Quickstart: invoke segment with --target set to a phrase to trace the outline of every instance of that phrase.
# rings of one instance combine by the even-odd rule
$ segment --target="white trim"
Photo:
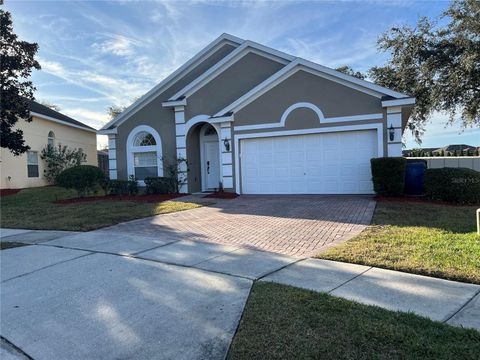
[[[76,128],[95,133],[97,133],[97,130],[88,128],[75,124],[70,123],[53,117],[48,116],[38,113],[30,111],[30,115],[54,122],[64,125]]]
[[[254,53],[281,63],[286,64],[294,59],[294,57],[279,51],[267,47],[251,41],[247,40],[240,46],[214,65],[204,73],[195,79],[169,98],[169,100],[174,100],[182,96],[186,96],[187,97],[193,94],[220,74],[234,64],[250,53]]]
[[[234,148],[235,164],[235,189],[237,193],[241,194],[240,185],[240,165],[241,167],[240,159],[241,155],[239,151],[239,144],[241,139],[259,138],[285,136],[294,135],[303,135],[323,133],[340,132],[363,130],[377,130],[377,157],[384,157],[383,145],[383,124],[379,123],[374,124],[366,124],[343,126],[337,126],[321,128],[296,130],[267,132],[247,134],[238,134],[234,135],[234,140],[235,144]]]
[[[162,107],[173,107],[186,106],[187,104],[186,99],[181,99],[183,100],[171,100],[164,102],[162,102]]]
[[[296,109],[301,108],[306,108],[310,109],[315,112],[320,122],[324,119],[324,116],[321,110],[315,105],[311,103],[307,102],[298,102],[288,107],[281,116],[280,123],[283,126],[285,126],[286,118],[287,120],[288,115]]]
[[[382,101],[382,107],[402,106],[407,105],[414,105],[416,101],[417,100],[413,97],[408,97],[410,98],[398,99],[392,100],[388,100]]]
[[[202,122],[206,122],[209,123],[209,120],[210,116],[208,115],[200,114],[202,115],[197,115],[185,122],[184,132],[186,133],[182,134],[186,136],[191,128],[195,125]],[[181,134],[176,134],[179,135],[183,135]]]
[[[103,129],[98,130],[97,133],[97,134],[104,135],[117,134],[118,132],[118,128],[114,127],[116,128],[101,130]]]
[[[373,114],[368,114],[347,116],[339,117],[323,118],[319,118],[320,123],[334,123],[354,121],[369,120],[376,120],[383,119],[383,113],[375,113]],[[268,129],[281,128],[285,126],[285,120],[287,120],[282,118],[288,110],[288,108],[282,117],[279,122],[274,123],[270,123],[250,125],[240,125],[234,127],[234,131],[244,131],[251,130]],[[291,106],[291,107],[298,104],[310,104],[308,103],[297,103]],[[307,106],[299,106],[295,108],[306,107]],[[314,106],[319,110],[318,107]]]
[[[235,112],[241,109],[274,87],[299,71],[306,71],[316,75],[352,88],[376,97],[380,98],[384,95],[388,95],[396,97],[406,97],[406,95],[399,93],[369,82],[339,72],[321,65],[310,62],[300,58],[298,58],[280,70],[252,89],[234,102],[218,112],[213,116],[220,116],[229,112]]]
[[[162,149],[162,143],[160,135],[155,129],[149,126],[145,125],[140,125],[131,130],[128,136],[126,146],[127,172],[127,176],[135,175],[134,167],[133,152],[148,152],[157,151],[157,174],[159,177],[163,176]],[[149,146],[145,146],[137,147],[133,146],[133,141],[136,135],[141,131],[145,131],[151,133],[155,139],[157,145]],[[139,180],[138,183],[143,186],[145,181]]]
[[[129,116],[135,113],[149,103],[155,97],[169,86],[175,81],[184,76],[190,68],[196,66],[208,57],[208,56],[227,44],[237,46],[244,42],[244,40],[229,34],[224,33],[204,48],[184,64],[163,80],[131,105],[120,114],[105,125],[103,126],[101,130],[106,130],[111,126],[115,124],[118,126]]]
[[[233,122],[234,120],[233,114],[228,116],[216,117],[210,117],[209,120],[210,123],[216,123]]]

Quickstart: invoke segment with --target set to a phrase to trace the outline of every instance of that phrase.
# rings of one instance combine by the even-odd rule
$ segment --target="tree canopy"
[[[445,25],[439,25],[437,21],[421,18],[416,27],[405,26],[392,28],[380,37],[378,44],[379,50],[389,53],[390,57],[385,65],[371,68],[368,72],[368,77],[378,84],[409,95],[416,98],[416,103],[408,125],[418,140],[422,136],[426,122],[434,112],[442,112],[449,115],[449,122],[460,121],[462,127],[480,126],[480,2],[473,0],[454,0],[438,20],[445,20]],[[343,67],[336,70],[359,77],[350,67]]]
[[[0,10],[0,121],[1,146],[10,150],[14,155],[18,155],[28,150],[29,146],[25,144],[22,130],[13,128],[20,117],[26,121],[31,121],[31,118],[28,107],[28,99],[34,99],[33,95],[35,88],[31,81],[27,80],[33,69],[40,69],[40,64],[34,59],[38,49],[38,44],[19,40],[13,29],[12,19],[10,13],[2,10]]]

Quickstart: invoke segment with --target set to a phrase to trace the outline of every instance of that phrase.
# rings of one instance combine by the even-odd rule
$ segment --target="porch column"
[[[222,180],[222,182],[224,189],[233,190],[233,177],[232,154],[233,143],[232,140],[232,126],[231,128],[232,121],[222,122],[220,129],[220,139],[222,152],[221,153]],[[228,144],[228,146],[225,145]]]
[[[108,137],[108,148],[109,170],[109,178],[112,180],[116,180],[118,177],[117,171],[116,148],[116,134],[109,134]]]
[[[387,157],[402,157],[402,108],[399,106],[394,106],[392,107],[387,107],[387,127],[386,131],[387,139]],[[391,132],[393,132],[393,140],[391,137]]]
[[[177,159],[187,159],[186,146],[186,138],[185,115],[185,106],[174,106],[175,121],[176,141],[176,151]],[[179,191],[183,193],[188,193],[188,187],[187,166],[188,165],[184,162],[179,163],[178,180],[182,182]]]

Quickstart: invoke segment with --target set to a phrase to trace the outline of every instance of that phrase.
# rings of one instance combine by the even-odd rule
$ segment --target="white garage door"
[[[316,134],[247,139],[241,140],[241,171],[242,193],[247,194],[364,194],[373,192],[373,186],[371,180],[370,159],[377,156],[377,139],[376,130]]]

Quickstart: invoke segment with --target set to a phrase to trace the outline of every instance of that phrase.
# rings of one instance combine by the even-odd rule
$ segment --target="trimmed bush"
[[[137,195],[139,190],[138,188],[138,184],[134,177],[130,177],[130,180],[110,180],[109,182],[109,186],[110,194],[113,195]]]
[[[176,186],[175,182],[172,178],[168,177],[146,177],[144,181],[146,186],[146,194],[171,194],[176,193]]]
[[[441,168],[437,169],[426,169],[425,176],[425,194],[428,199],[455,203],[460,204],[480,204],[480,172],[466,168]]]
[[[374,191],[379,195],[384,196],[401,196],[404,194],[405,182],[406,159],[402,157],[384,157],[380,158],[375,158],[371,159],[371,163],[372,179],[374,187]]]
[[[62,187],[76,190],[79,196],[84,196],[95,191],[100,186],[104,180],[105,176],[103,172],[99,167],[90,165],[81,165],[69,168],[61,172],[57,177],[57,184]]]
[[[110,180],[109,183],[109,193],[112,195],[127,195],[129,194],[128,185],[128,181],[126,180]]]

